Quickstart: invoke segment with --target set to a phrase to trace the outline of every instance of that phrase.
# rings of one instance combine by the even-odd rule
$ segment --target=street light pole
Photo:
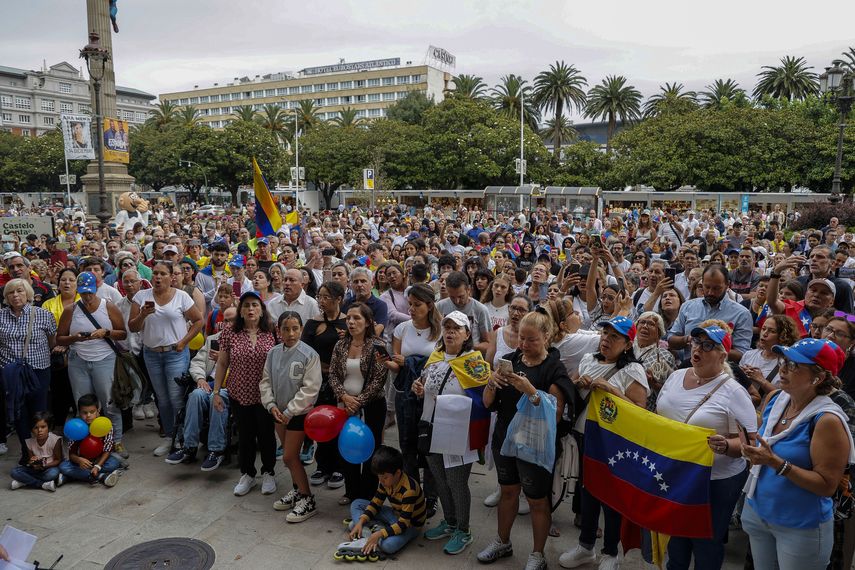
[[[205,184],[205,189],[206,199],[209,204],[210,201],[209,187],[206,174],[204,169],[197,163],[187,160],[183,160],[179,159],[179,166],[186,164],[188,168],[194,166],[199,167],[202,173]]]
[[[110,218],[108,207],[104,170],[104,160],[103,137],[101,105],[101,84],[106,68],[106,62],[111,58],[108,50],[101,47],[99,35],[93,31],[89,35],[89,44],[80,50],[80,57],[85,59],[88,71],[95,95],[95,109],[96,131],[98,170],[99,188],[99,210],[96,214],[102,228],[106,227]]]
[[[827,69],[820,77],[820,88],[823,94],[828,94],[834,97],[839,113],[837,151],[830,198],[830,203],[837,203],[841,198],[842,159],[844,138],[847,118],[852,106],[855,95],[852,94],[853,74],[846,71],[835,63],[832,67]]]

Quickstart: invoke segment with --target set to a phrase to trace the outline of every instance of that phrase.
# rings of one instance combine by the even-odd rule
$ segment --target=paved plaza
[[[348,508],[336,504],[343,490],[315,489],[320,512],[306,522],[293,525],[285,522],[285,513],[273,511],[272,504],[279,494],[263,496],[259,485],[245,497],[235,497],[231,491],[239,476],[236,459],[212,473],[201,473],[198,464],[171,466],[150,453],[158,442],[154,420],[137,422],[125,442],[131,454],[131,466],[114,489],[75,483],[65,485],[52,494],[45,491],[25,489],[9,491],[7,477],[0,492],[0,513],[3,522],[39,536],[32,557],[47,568],[61,553],[65,556],[56,568],[77,570],[103,568],[112,557],[134,544],[165,537],[192,537],[210,544],[216,552],[216,568],[342,568],[355,563],[337,562],[331,559],[337,545],[345,539],[341,522],[348,514]],[[442,554],[442,542],[430,542],[420,539],[409,545],[393,559],[363,566],[379,570],[383,567],[464,569],[483,567],[475,559],[478,549],[492,538],[496,531],[496,510],[484,507],[481,500],[494,489],[496,475],[477,464],[470,479],[473,497],[472,518],[473,545],[457,557]],[[545,551],[551,568],[559,568],[558,555],[577,542],[578,530],[573,526],[571,509],[566,503],[557,510],[555,521],[563,535],[549,540]],[[528,516],[520,516],[512,534],[516,555],[492,565],[496,568],[523,568],[532,543]],[[742,568],[747,540],[742,532],[732,533],[725,569]],[[11,437],[9,454],[0,459],[0,470],[8,474],[17,459],[17,439]],[[290,478],[280,460],[276,467],[280,492],[290,486]],[[636,549],[622,566],[633,570],[645,567]],[[393,428],[385,432],[389,442],[398,439]],[[427,525],[437,524],[441,517],[441,511]]]

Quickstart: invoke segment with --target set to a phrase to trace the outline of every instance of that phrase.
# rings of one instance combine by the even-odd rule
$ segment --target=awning
[[[539,196],[548,195],[552,196],[556,195],[575,196],[599,196],[600,191],[600,187],[562,187],[554,186],[540,187],[532,185],[524,185],[522,186],[489,186],[485,188],[485,195],[508,195]]]

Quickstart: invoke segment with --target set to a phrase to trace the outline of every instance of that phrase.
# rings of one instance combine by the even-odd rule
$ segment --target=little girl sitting
[[[34,413],[33,420],[32,437],[25,441],[28,457],[26,465],[19,465],[12,469],[11,476],[11,489],[15,490],[22,487],[41,488],[53,493],[62,482],[63,478],[58,467],[62,459],[62,438],[51,431],[53,427],[53,417],[51,413],[44,411]]]

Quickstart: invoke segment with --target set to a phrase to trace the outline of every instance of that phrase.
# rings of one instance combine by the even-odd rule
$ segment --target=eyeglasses
[[[704,352],[710,352],[714,350],[718,345],[714,341],[710,340],[703,340],[696,338],[692,338],[691,343],[693,347],[699,347]]]
[[[526,308],[511,306],[508,307],[509,312],[522,313],[527,313],[528,309]]]
[[[658,328],[658,323],[648,320],[641,320],[636,323],[636,324],[638,328],[645,327]]]
[[[852,339],[851,335],[848,334],[842,331],[837,330],[827,324],[822,330],[823,334],[827,337],[830,337]]]
[[[778,361],[779,372],[786,372],[795,371],[800,364],[790,360],[783,358],[779,358]]]

